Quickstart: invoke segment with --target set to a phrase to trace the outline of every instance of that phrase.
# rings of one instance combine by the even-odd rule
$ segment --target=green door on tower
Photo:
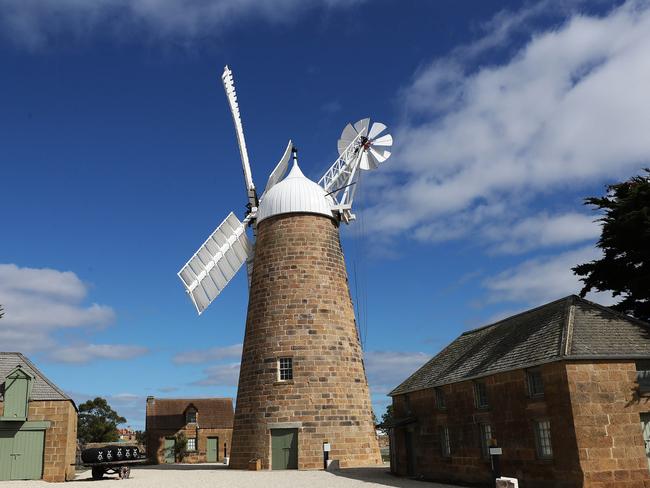
[[[297,429],[271,429],[272,445],[272,470],[291,469],[297,469],[298,465],[298,433]]]
[[[207,458],[207,462],[213,463],[218,461],[218,451],[219,441],[218,437],[207,437],[207,450],[206,454]]]

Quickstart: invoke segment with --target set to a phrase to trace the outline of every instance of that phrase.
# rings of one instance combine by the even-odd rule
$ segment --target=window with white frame
[[[451,457],[451,448],[449,430],[447,426],[440,426],[439,431],[440,444],[441,448],[441,453],[443,457]]]
[[[531,398],[536,398],[544,396],[544,386],[542,377],[540,369],[530,369],[526,371],[527,375],[528,393]]]
[[[492,429],[491,425],[486,423],[479,424],[480,430],[480,444],[481,450],[483,457],[489,457],[489,450],[493,436]]]
[[[187,441],[187,450],[190,451],[196,451],[196,438],[188,438]]]
[[[278,365],[279,379],[281,381],[293,380],[293,371],[292,358],[280,358],[278,362],[280,363]]]
[[[536,447],[538,457],[542,459],[549,459],[553,457],[553,454],[551,440],[550,420],[540,420],[534,422]]]
[[[489,406],[488,399],[486,384],[483,382],[474,382],[475,403],[477,408],[486,408]]]

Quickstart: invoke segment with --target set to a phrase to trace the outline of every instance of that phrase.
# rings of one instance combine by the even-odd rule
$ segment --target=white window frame
[[[537,455],[539,459],[552,459],[553,455],[550,419],[540,419],[534,421],[534,432]]]
[[[277,364],[278,374],[277,379],[282,382],[289,381],[293,380],[293,357],[280,357]],[[288,374],[283,379],[283,372],[288,372]],[[288,364],[288,367],[285,365]]]
[[[187,450],[193,452],[197,450],[196,440],[198,439],[194,438],[188,438],[187,441]]]

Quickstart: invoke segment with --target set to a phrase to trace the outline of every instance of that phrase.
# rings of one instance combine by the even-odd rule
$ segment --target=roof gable
[[[650,357],[650,324],[641,321],[572,295],[507,318],[493,324],[464,333],[419,369],[389,394],[394,395],[456,382],[500,372],[563,359],[589,357]]]
[[[43,374],[32,362],[20,353],[16,352],[0,352],[0,378],[3,382],[8,375],[20,368],[25,374],[32,376],[33,382],[29,399],[38,401],[41,400],[67,400],[72,401],[66,394],[48,379]],[[0,391],[0,399],[2,399],[2,391]]]

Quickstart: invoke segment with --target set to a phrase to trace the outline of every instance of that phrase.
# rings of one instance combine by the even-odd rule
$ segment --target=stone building
[[[77,424],[77,410],[73,401],[61,390],[51,382],[22,354],[14,352],[0,352],[0,480],[41,479],[54,482],[74,479]]]
[[[398,474],[455,482],[489,484],[491,479],[490,444],[502,448],[500,462],[502,475],[519,478],[521,488],[557,487],[562,488],[641,488],[650,486],[649,460],[650,430],[650,325],[575,296],[570,296],[463,334],[392,391],[394,418],[391,433],[391,469]]]
[[[262,469],[324,469],[324,445],[330,445],[329,459],[338,461],[341,467],[377,464],[381,462],[374,426],[369,393],[339,235],[339,225],[332,212],[331,202],[321,187],[304,176],[295,163],[288,176],[269,190],[261,200],[257,216],[257,235],[234,424],[231,467],[245,469],[253,458],[259,460]]]
[[[183,434],[187,440],[186,454],[181,461],[188,463],[222,462],[228,456],[232,437],[233,411],[232,398],[172,399],[160,399],[149,396],[146,401],[145,435],[147,456],[155,463],[173,463],[179,461],[175,456],[176,435]]]

